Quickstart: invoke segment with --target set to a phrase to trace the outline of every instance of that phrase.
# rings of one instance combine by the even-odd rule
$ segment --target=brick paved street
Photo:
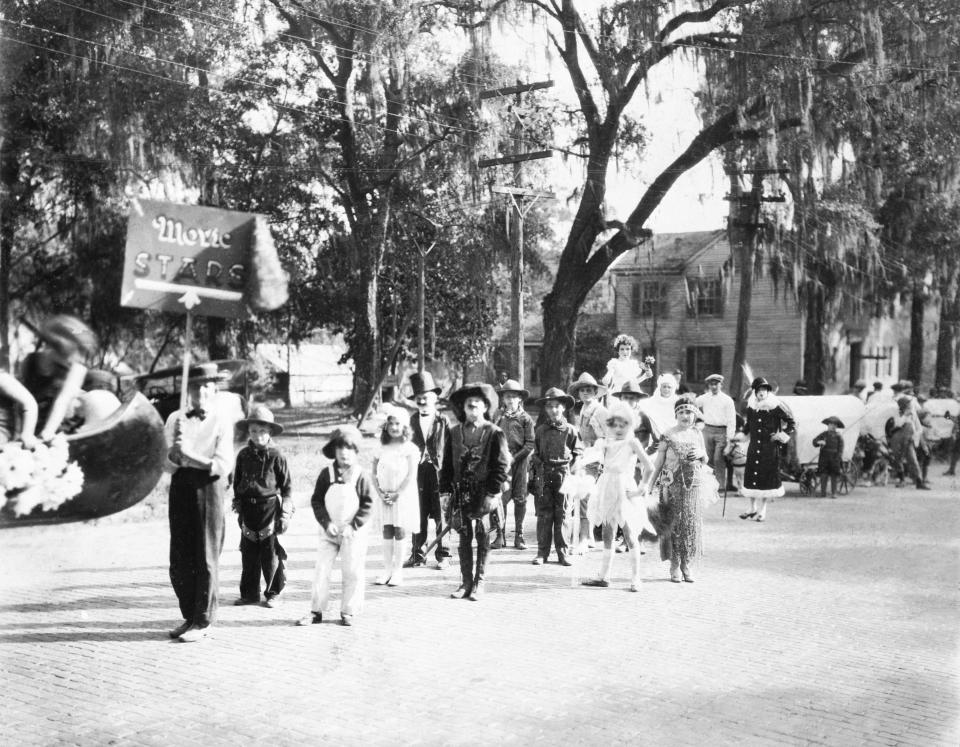
[[[212,638],[192,645],[170,642],[165,631],[179,620],[166,569],[167,529],[164,522],[124,523],[119,516],[98,523],[1,531],[0,714],[7,744],[232,745],[245,742],[377,744],[580,743],[733,744],[958,744],[958,484],[936,476],[933,491],[860,488],[839,500],[788,497],[772,505],[766,525],[736,519],[746,502],[732,497],[724,520],[718,504],[708,512],[705,559],[695,584],[672,584],[652,552],[644,557],[645,584],[637,595],[625,591],[628,559],[617,556],[615,585],[607,590],[579,587],[568,568],[530,565],[534,552],[497,551],[491,555],[489,593],[482,603],[448,600],[458,570],[416,569],[402,590],[368,586],[367,608],[353,629],[330,623],[298,629],[291,622],[308,609],[316,526],[309,508],[300,508],[286,543],[292,561],[286,607],[232,607],[239,577],[238,530],[230,523],[221,577],[222,616]],[[379,570],[380,548],[374,543],[367,559],[368,580]],[[592,576],[600,559],[596,550],[575,571]]]

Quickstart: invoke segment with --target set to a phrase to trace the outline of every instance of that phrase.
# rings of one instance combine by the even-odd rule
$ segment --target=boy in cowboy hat
[[[410,420],[412,442],[421,451],[417,475],[420,520],[419,531],[412,535],[412,553],[402,567],[422,566],[426,561],[424,552],[427,542],[429,520],[433,519],[437,541],[435,556],[438,570],[446,568],[450,555],[449,549],[443,545],[443,512],[440,498],[439,475],[443,462],[445,447],[449,434],[448,420],[438,412],[437,403],[441,388],[436,385],[431,373],[426,371],[411,375],[410,381],[413,392],[410,397],[418,408]]]
[[[468,383],[449,396],[460,422],[452,427],[446,445],[440,477],[440,490],[447,500],[448,522],[458,532],[461,585],[450,597],[478,601],[483,593],[485,565],[489,544],[490,514],[500,502],[500,493],[509,473],[511,458],[506,438],[502,430],[485,418],[492,416],[497,399],[493,388],[485,383]],[[477,547],[475,568],[472,543],[475,537]]]
[[[350,425],[335,429],[322,451],[323,455],[334,462],[322,470],[317,480],[310,504],[320,526],[319,543],[312,588],[310,613],[299,619],[296,624],[302,626],[321,623],[323,611],[327,604],[329,596],[330,578],[336,558],[340,555],[342,580],[341,623],[345,626],[351,626],[355,615],[362,610],[364,595],[364,563],[367,547],[368,522],[376,493],[371,477],[359,464],[359,449],[363,437],[356,427]]]
[[[534,420],[523,408],[523,403],[529,394],[517,381],[508,379],[496,391],[499,396],[502,407],[494,422],[504,433],[512,458],[509,482],[502,494],[503,518],[501,523],[498,513],[492,515],[497,521],[497,537],[491,544],[491,550],[506,547],[506,512],[511,498],[514,503],[515,535],[514,547],[521,550],[526,549],[523,533],[523,521],[525,516],[529,465],[534,443]]]
[[[599,399],[607,394],[606,387],[601,386],[589,372],[582,372],[578,379],[571,385],[568,392],[578,403],[574,406],[573,423],[577,428],[585,449],[593,447],[597,442],[605,437],[605,424],[608,412]],[[589,547],[591,537],[590,522],[586,515],[589,496],[582,496],[580,506],[580,520],[578,544],[574,551],[578,554],[583,554]],[[586,466],[585,471],[595,480],[600,476],[601,462],[596,461]]]
[[[831,487],[831,498],[836,498],[838,480],[843,471],[842,458],[844,447],[843,436],[838,432],[838,428],[843,428],[845,424],[837,417],[832,415],[820,421],[828,426],[828,430],[820,433],[813,440],[813,446],[820,449],[817,472],[820,476],[821,497],[825,497],[827,481],[829,476]]]
[[[282,426],[276,423],[272,412],[264,404],[253,405],[248,417],[240,422],[241,429],[247,432],[249,443],[237,454],[233,487],[234,491],[233,508],[237,514],[241,532],[240,549],[242,561],[242,573],[240,583],[240,598],[235,601],[237,605],[258,604],[260,599],[260,577],[262,573],[266,585],[264,589],[264,605],[271,608],[279,605],[281,593],[286,583],[284,563],[286,552],[280,544],[278,535],[287,532],[294,509],[288,463],[272,440],[283,431]]]
[[[556,548],[559,564],[567,566],[572,564],[567,558],[567,537],[570,531],[568,497],[560,491],[564,476],[570,473],[574,464],[583,452],[583,445],[576,427],[565,419],[565,412],[574,406],[574,399],[560,389],[552,386],[537,402],[546,414],[546,421],[536,428],[533,462],[537,478],[536,483],[535,506],[537,517],[537,531],[538,551],[533,563],[537,566],[547,562],[551,547],[551,539]]]
[[[214,363],[203,363],[189,369],[187,382],[188,402],[186,409],[178,409],[168,417],[165,429],[169,449],[167,469],[172,472],[169,493],[170,577],[185,622],[170,632],[170,636],[185,642],[194,642],[206,637],[215,620],[218,606],[218,568],[225,532],[223,506],[224,493],[234,465],[233,425],[219,417],[214,405],[218,383],[223,377]]]

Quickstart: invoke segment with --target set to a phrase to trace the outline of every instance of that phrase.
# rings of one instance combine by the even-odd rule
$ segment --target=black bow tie
[[[200,408],[193,408],[195,409],[188,410],[185,414],[187,418],[197,418],[200,420],[204,420],[206,416],[206,411]]]

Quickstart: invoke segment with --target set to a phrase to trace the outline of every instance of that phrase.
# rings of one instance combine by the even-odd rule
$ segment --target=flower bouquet
[[[18,442],[4,444],[0,449],[0,486],[5,496],[3,508],[11,511],[17,516],[29,515],[37,506],[44,511],[52,511],[81,492],[84,478],[81,468],[75,463],[69,461],[69,448],[65,437],[61,433],[48,443],[38,445],[33,449],[26,449]]]

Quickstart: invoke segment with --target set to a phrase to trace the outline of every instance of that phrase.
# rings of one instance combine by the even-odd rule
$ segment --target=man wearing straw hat
[[[218,605],[218,568],[225,532],[223,506],[224,494],[234,463],[232,424],[219,417],[214,405],[218,383],[223,377],[214,363],[203,363],[189,369],[187,384],[188,397],[186,409],[179,409],[168,417],[165,430],[169,446],[167,467],[172,473],[169,495],[170,559],[170,578],[185,622],[170,632],[170,636],[185,642],[194,642],[206,637],[216,617]]]

